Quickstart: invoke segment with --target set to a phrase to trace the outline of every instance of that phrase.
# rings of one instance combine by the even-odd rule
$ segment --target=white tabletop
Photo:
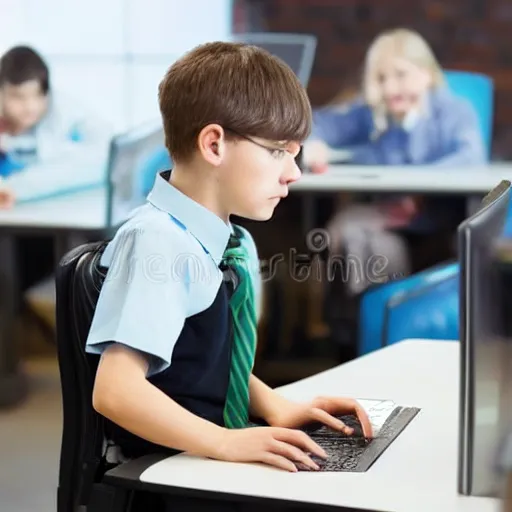
[[[484,194],[488,192],[503,179],[512,180],[512,163],[498,163],[485,166],[469,168],[460,167],[437,169],[430,166],[406,166],[402,167],[388,166],[373,166],[331,165],[324,174],[304,173],[300,180],[290,186],[290,191],[349,191],[385,193],[394,192],[429,193]]]
[[[485,194],[503,179],[512,179],[512,164],[494,164],[483,168],[438,170],[427,167],[366,167],[346,165],[332,165],[326,174],[304,173],[300,180],[290,187],[290,191],[358,191],[382,193],[396,192]],[[97,189],[65,195],[17,205],[12,210],[0,211],[0,228],[7,227],[55,229],[100,230],[107,227],[107,189]]]
[[[0,228],[5,227],[55,229],[100,230],[106,228],[107,214],[107,195],[106,188],[97,188],[92,190],[84,191],[36,201],[19,204],[10,210],[0,210]]]
[[[331,370],[282,388],[281,392],[290,399],[306,400],[318,395],[344,395],[362,398],[390,398],[399,404],[421,407],[421,411],[366,473],[321,473],[308,472],[290,473],[264,466],[207,460],[183,454],[158,462],[143,472],[140,479],[147,483],[207,491],[352,508],[394,512],[498,512],[500,500],[464,497],[457,495],[457,471],[459,342],[409,340],[383,349]]]

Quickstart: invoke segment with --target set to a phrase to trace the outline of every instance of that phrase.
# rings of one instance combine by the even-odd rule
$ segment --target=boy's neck
[[[219,217],[225,222],[229,223],[229,212],[222,208],[218,190],[216,184],[213,180],[208,178],[208,172],[201,169],[196,169],[191,166],[175,165],[170,175],[169,182],[178,190]]]

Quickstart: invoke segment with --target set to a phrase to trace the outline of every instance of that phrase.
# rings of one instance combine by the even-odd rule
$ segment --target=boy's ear
[[[214,124],[210,124],[202,129],[198,137],[198,148],[203,158],[212,165],[217,166],[221,164],[223,159],[225,148],[224,130],[220,125]]]

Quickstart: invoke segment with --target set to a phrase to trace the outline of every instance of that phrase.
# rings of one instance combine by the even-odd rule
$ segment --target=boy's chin
[[[274,213],[275,208],[274,206],[268,207],[264,209],[261,209],[257,211],[246,211],[235,214],[238,216],[249,220],[258,221],[267,221],[271,219]]]

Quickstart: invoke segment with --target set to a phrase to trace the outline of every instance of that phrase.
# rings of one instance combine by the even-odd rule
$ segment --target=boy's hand
[[[373,436],[371,423],[366,412],[356,400],[348,398],[336,397],[317,397],[312,402],[304,403],[295,403],[290,401],[286,406],[280,408],[279,412],[268,422],[273,426],[289,428],[299,428],[309,423],[318,422],[323,424],[335,430],[341,431],[348,435],[353,434],[353,429],[349,428],[341,421],[334,416],[337,415],[347,415],[351,414],[357,417],[361,425],[364,437],[369,438]]]
[[[5,209],[9,209],[13,207],[15,202],[15,197],[11,190],[7,188],[2,187],[2,185],[0,185],[0,210]]]
[[[319,470],[318,465],[310,458],[309,453],[322,458],[328,457],[325,451],[312,440],[308,435],[301,431],[284,428],[266,427],[253,427],[253,428],[226,430],[218,451],[217,459],[234,462],[258,462],[263,463],[292,472],[298,471],[295,463],[302,463],[314,470]]]

